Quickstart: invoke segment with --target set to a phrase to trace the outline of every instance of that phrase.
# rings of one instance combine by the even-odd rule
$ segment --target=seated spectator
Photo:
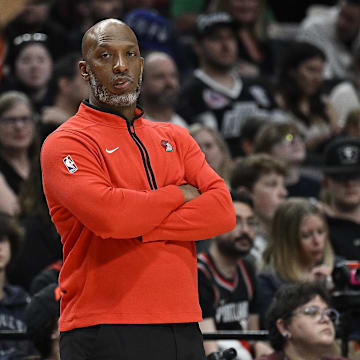
[[[298,39],[309,42],[322,49],[326,54],[326,63],[325,74],[327,78],[334,78],[347,79],[352,76],[352,66],[354,54],[360,50],[360,4],[358,0],[339,0],[336,5],[325,10],[320,13],[309,14],[302,22],[298,35]]]
[[[229,149],[226,143],[219,132],[213,129],[200,124],[194,124],[190,126],[190,133],[199,145],[202,151],[204,152],[206,160],[216,173],[222,177],[226,182],[229,186],[229,179],[232,166],[233,166]]]
[[[39,158],[33,160],[31,175],[24,182],[21,189],[19,200],[21,212],[20,213],[21,222],[25,230],[23,246],[17,257],[13,271],[10,271],[8,275],[11,282],[24,288],[24,289],[33,293],[31,287],[32,282],[39,273],[57,261],[62,260],[62,243],[54,225],[51,220],[42,187],[42,183]]]
[[[15,286],[9,283],[7,277],[7,271],[13,266],[12,261],[16,258],[22,239],[22,230],[16,219],[6,214],[0,213],[0,251],[1,255],[0,260],[0,331],[13,331],[26,332],[27,328],[24,317],[24,310],[30,301],[30,297],[21,287]],[[35,355],[36,351],[30,340],[0,340],[0,360],[15,359],[24,359],[26,356]]]
[[[289,121],[285,122],[274,122],[266,124],[260,128],[255,138],[254,145],[254,153],[267,153],[276,158],[284,162],[287,170],[285,182],[289,197],[313,197],[318,198],[321,186],[320,181],[314,177],[309,176],[301,173],[301,167],[306,157],[306,148],[298,127],[295,122]]]
[[[32,35],[36,33],[40,33],[45,34],[49,41],[49,49],[53,58],[57,58],[64,55],[69,50],[67,38],[67,33],[63,26],[56,19],[51,17],[51,11],[53,4],[57,1],[49,0],[27,0],[25,1],[16,1],[11,5],[12,9],[16,3],[21,4],[22,6],[22,11],[16,14],[16,16],[4,29],[4,33],[9,42],[9,52],[13,53],[13,48],[17,44],[13,41],[19,36],[25,34]]]
[[[146,55],[144,61],[144,70],[143,81],[141,89],[140,101],[145,113],[145,115],[149,120],[156,121],[173,123],[184,127],[188,126],[186,121],[174,111],[179,100],[180,86],[180,81],[177,66],[175,62],[171,56],[164,52],[151,52]]]
[[[286,283],[302,282],[307,281],[320,281],[326,283],[329,287],[332,286],[331,279],[331,275],[334,264],[334,257],[328,236],[328,230],[326,220],[321,209],[310,200],[299,198],[289,198],[282,203],[277,209],[274,216],[271,229],[271,235],[266,248],[263,254],[263,265],[260,273],[258,276],[258,307],[263,327],[265,314],[272,299],[277,289],[282,285]]]
[[[241,130],[240,145],[243,157],[254,153],[254,143],[256,135],[259,130],[263,125],[267,123],[266,118],[253,116],[248,118],[244,123]]]
[[[323,187],[325,199],[329,206],[325,208],[327,212],[327,219],[330,231],[330,238],[335,254],[343,257],[348,260],[354,260],[358,261],[360,258],[360,138],[355,138],[345,137],[333,140],[325,150],[323,171],[324,175]]]
[[[231,231],[213,238],[209,249],[198,255],[198,270],[199,298],[203,316],[203,320],[199,325],[203,332],[219,330],[259,330],[259,320],[255,303],[256,293],[255,268],[251,262],[244,258],[250,251],[253,245],[256,226],[256,220],[251,199],[248,195],[232,193],[236,217],[236,227]],[[240,360],[251,359],[249,343],[245,341],[241,342],[224,340],[219,341],[204,341],[205,354],[208,354],[231,347],[236,349]],[[268,347],[262,342],[256,342],[254,348],[255,355],[270,353],[272,349]]]
[[[293,42],[287,49],[284,55],[282,64],[280,65],[278,78],[275,87],[275,97],[278,107],[284,111],[288,116],[296,121],[300,128],[301,132],[305,139],[305,143],[309,154],[308,158],[312,163],[316,161],[315,156],[319,158],[324,147],[329,140],[340,131],[336,120],[332,115],[331,106],[325,100],[323,71],[325,66],[326,57],[324,52],[317,47],[309,43],[303,42]]]
[[[254,206],[254,211],[258,220],[258,224],[253,248],[250,252],[251,256],[255,259],[258,267],[270,233],[272,220],[277,207],[285,200],[287,193],[285,186],[286,169],[282,162],[273,158],[269,155],[265,154],[255,154],[239,160],[235,165],[231,173],[230,180],[230,184],[232,191],[247,191],[251,196]]]
[[[41,356],[41,359],[52,360],[60,360],[59,343],[60,335],[58,329],[58,320],[60,312],[60,290],[56,281],[46,286],[40,290],[32,297],[31,301],[26,308],[24,314],[27,326],[27,333],[29,337],[35,345]]]
[[[42,141],[52,131],[76,113],[81,102],[88,97],[88,87],[86,82],[82,77],[78,68],[78,63],[81,59],[81,55],[77,53],[69,53],[58,60],[55,64],[51,84],[55,97],[54,106],[44,107],[40,118],[40,130]]]
[[[272,346],[275,350],[273,354],[256,359],[259,360],[283,360],[290,359],[307,360],[311,359],[316,360],[338,360],[345,359],[338,356],[339,352],[335,343],[335,328],[339,319],[339,315],[337,311],[331,307],[330,296],[324,287],[317,283],[303,283],[299,284],[293,284],[282,287],[277,293],[272,303],[267,316],[267,328],[269,332],[269,339]]]
[[[269,37],[268,32],[269,15],[267,11],[265,0],[224,0],[218,2],[217,11],[226,11],[235,19],[240,61],[238,69],[241,76],[248,77],[265,77],[269,79],[274,76],[275,68],[275,58],[273,42]]]
[[[233,19],[227,13],[215,13],[211,14],[203,14],[198,17],[194,47],[195,52],[199,61],[199,66],[183,83],[177,112],[190,124],[198,122],[218,130],[227,142],[233,158],[242,155],[239,140],[243,124],[248,117],[256,115],[268,116],[274,104],[271,95],[266,88],[258,84],[241,78],[235,68],[238,61],[238,51]]]
[[[20,210],[18,199],[22,183],[30,176],[32,164],[32,159],[38,155],[38,143],[35,130],[35,120],[32,105],[28,97],[22,93],[13,91],[9,91],[0,95],[0,191],[0,210],[12,214],[19,212]]]
[[[9,53],[8,60],[11,71],[4,80],[2,90],[15,90],[23,92],[30,98],[37,113],[41,113],[42,107],[52,105],[54,101],[54,97],[51,91],[50,84],[53,68],[53,60],[49,51],[47,35],[42,33],[36,33],[34,34],[24,34],[20,35],[14,39],[15,45],[12,53]]]

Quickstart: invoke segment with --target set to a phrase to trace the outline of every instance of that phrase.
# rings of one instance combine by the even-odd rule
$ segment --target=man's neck
[[[299,164],[295,164],[287,163],[287,175],[285,181],[286,185],[291,185],[295,184],[299,181],[300,175],[300,169],[298,165]]]
[[[356,223],[360,223],[360,204],[352,209],[352,210],[345,211],[345,210],[340,208],[333,202],[332,202],[331,206],[332,212],[333,210],[332,216],[336,218],[339,218],[352,221]]]
[[[234,85],[234,80],[233,73],[232,69],[224,70],[219,70],[204,64],[201,68],[202,71],[208,76],[212,79],[228,89],[232,89]]]
[[[170,122],[174,113],[174,112],[173,108],[168,107],[166,108],[153,106],[146,102],[144,102],[144,112],[147,116],[156,121],[166,122]]]
[[[126,119],[131,122],[134,118],[136,114],[136,102],[128,106],[121,106],[123,107],[109,105],[98,101],[90,96],[89,98],[89,102],[90,104],[100,108],[100,109],[104,111],[108,111],[116,114],[120,114]]]
[[[213,242],[209,250],[211,256],[214,261],[217,268],[224,277],[228,278],[232,278],[235,276],[236,272],[236,267],[238,259],[236,258],[231,258],[222,254],[219,250],[217,244],[214,242],[217,240],[213,240]]]

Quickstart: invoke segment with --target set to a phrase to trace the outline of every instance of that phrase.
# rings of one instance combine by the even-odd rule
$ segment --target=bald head
[[[97,23],[87,30],[82,39],[82,56],[84,60],[88,60],[89,55],[94,48],[98,45],[100,45],[106,41],[114,39],[116,35],[121,36],[124,40],[129,41],[135,43],[138,47],[138,42],[135,34],[129,26],[120,20],[111,18],[103,20]]]

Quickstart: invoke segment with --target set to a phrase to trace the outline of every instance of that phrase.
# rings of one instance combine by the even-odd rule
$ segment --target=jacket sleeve
[[[60,216],[60,209],[67,211],[86,227],[100,237],[105,238],[133,238],[149,232],[156,227],[173,211],[184,203],[184,197],[182,192],[176,185],[169,185],[158,190],[138,191],[113,187],[109,179],[105,176],[101,158],[96,145],[78,135],[74,135],[65,131],[57,131],[48,137],[43,145],[41,153],[41,162],[44,192],[49,206],[51,217]],[[69,153],[77,166],[77,171],[70,173],[64,165],[63,160]]]
[[[185,170],[185,181],[199,189],[201,195],[194,199],[184,204],[169,214],[169,216],[158,226],[148,233],[142,236],[142,241],[145,242],[161,240],[188,241],[207,239],[222,233],[228,232],[234,228],[236,222],[235,213],[229,190],[223,179],[218,176],[205,160],[205,157],[195,140],[190,136],[186,129],[182,129],[187,133],[182,132],[180,140],[176,142],[184,147],[184,151],[183,158]]]

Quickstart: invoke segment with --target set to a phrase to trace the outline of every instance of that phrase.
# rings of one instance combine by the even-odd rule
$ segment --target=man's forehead
[[[131,29],[126,24],[122,22],[117,20],[113,20],[109,19],[109,20],[101,22],[95,25],[87,35],[86,41],[90,47],[94,47],[103,45],[111,42],[118,41],[122,41],[127,42],[130,44],[132,43],[137,46],[138,44],[137,39],[135,35]]]
[[[253,210],[250,206],[250,205],[245,203],[241,201],[233,201],[234,208],[235,210],[236,216],[241,217],[250,217],[254,216],[254,214]]]

